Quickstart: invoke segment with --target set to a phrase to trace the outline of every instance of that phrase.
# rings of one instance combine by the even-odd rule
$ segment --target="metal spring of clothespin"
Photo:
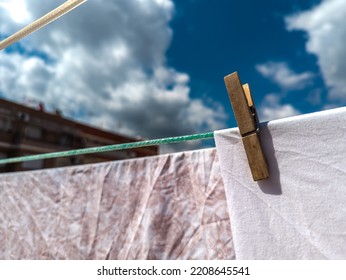
[[[234,72],[224,78],[226,86],[232,106],[242,139],[254,182],[257,181],[263,180],[269,177],[269,171],[266,159],[261,146],[259,135],[259,121],[254,102],[253,101],[249,85],[247,84],[242,85],[237,72]]]

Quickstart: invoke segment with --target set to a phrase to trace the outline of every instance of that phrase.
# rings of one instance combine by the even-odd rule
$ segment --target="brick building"
[[[58,111],[55,115],[44,111],[43,106],[37,109],[21,105],[4,99],[0,99],[0,158],[6,158],[52,152],[107,145],[132,142],[141,140],[120,135],[66,119]],[[0,165],[0,172],[6,172],[39,169],[98,162],[124,159],[138,157],[150,156],[158,154],[158,147],[154,146],[129,150],[117,151],[61,158],[32,161],[4,165]]]

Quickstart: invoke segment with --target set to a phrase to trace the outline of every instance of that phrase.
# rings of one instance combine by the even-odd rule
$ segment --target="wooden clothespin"
[[[237,72],[234,72],[224,78],[226,86],[232,106],[242,139],[249,164],[254,181],[258,181],[263,180],[269,177],[269,172],[268,167],[260,142],[258,133],[259,129],[259,123],[258,118],[251,94],[250,89],[248,84],[242,85]]]

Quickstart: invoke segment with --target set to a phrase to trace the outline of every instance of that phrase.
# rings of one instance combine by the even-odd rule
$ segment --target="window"
[[[29,138],[36,139],[40,139],[42,136],[42,130],[40,128],[32,126],[28,126],[26,132],[26,136]]]

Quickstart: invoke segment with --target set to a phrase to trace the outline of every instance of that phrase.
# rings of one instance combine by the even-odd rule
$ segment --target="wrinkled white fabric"
[[[270,170],[270,178],[261,182],[253,182],[241,139],[237,129],[222,130],[215,133],[216,144],[220,161],[221,170],[225,185],[228,205],[232,226],[234,245],[237,259],[346,259],[346,108],[337,109],[273,121],[261,125],[261,140]]]
[[[218,159],[214,148],[204,150],[105,163],[0,175],[0,259],[175,259],[234,259],[234,254],[231,229],[223,183],[220,175]]]

